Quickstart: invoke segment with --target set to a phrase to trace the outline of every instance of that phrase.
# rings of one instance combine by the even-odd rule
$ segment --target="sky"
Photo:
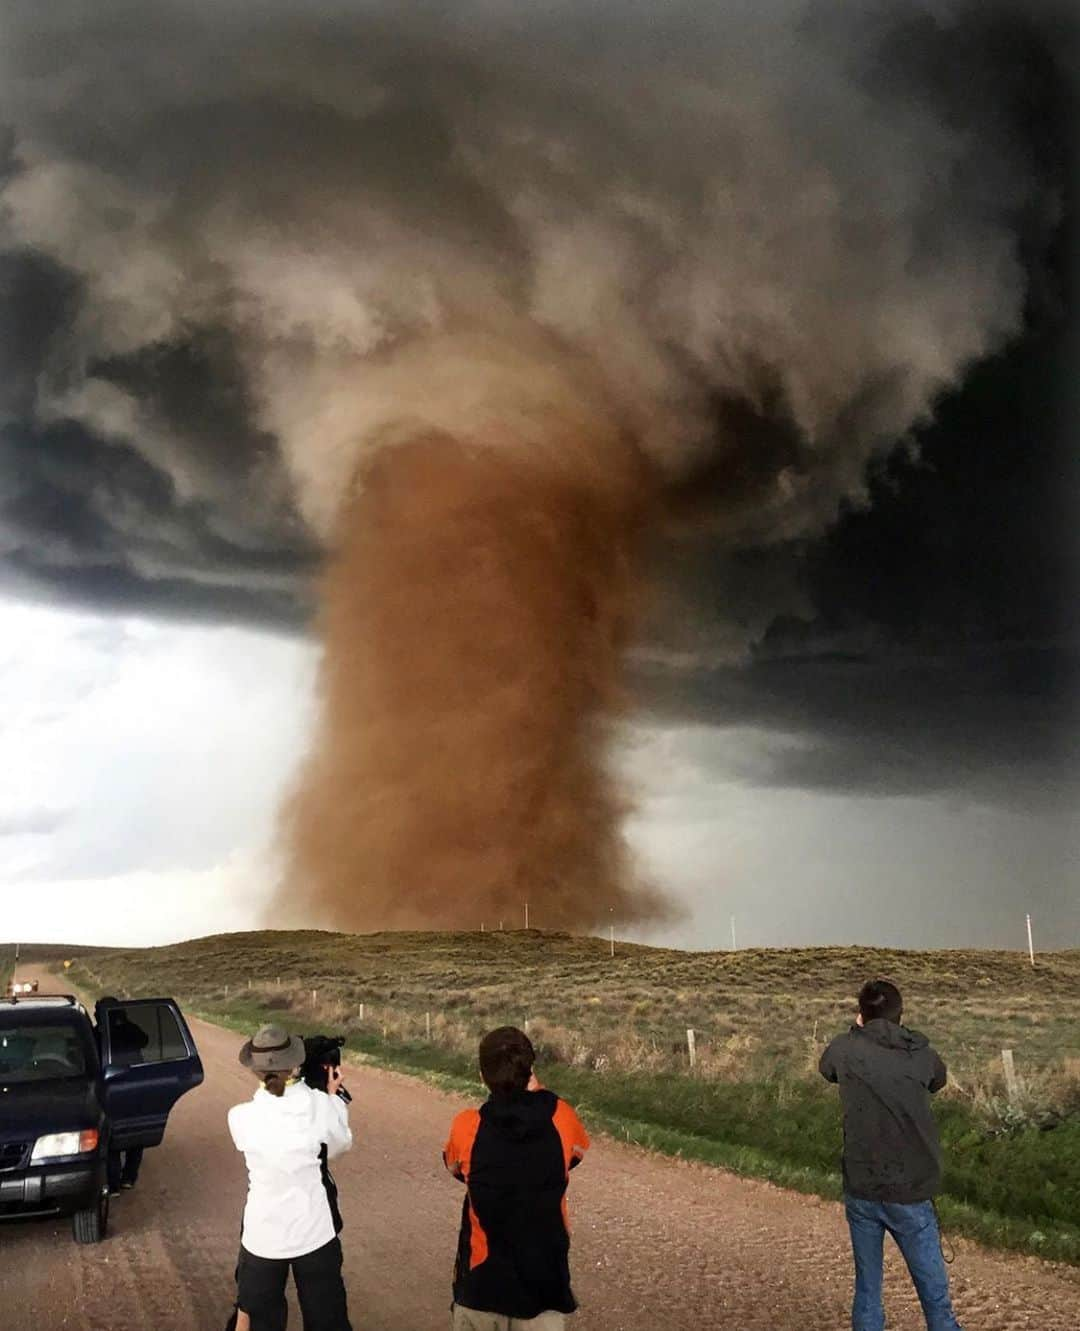
[[[1023,947],[1027,911],[1039,946],[1080,946],[1078,396],[1076,27],[1065,6],[890,0],[845,12],[807,0],[649,13],[613,0],[523,11],[501,3],[443,8],[341,3],[245,6],[189,0],[42,6],[16,0],[7,10],[0,82],[0,689],[0,891],[11,938],[143,944],[258,925],[282,871],[276,815],[311,744],[318,707],[317,583],[354,470],[404,419],[457,424],[490,398],[527,433],[535,419],[591,419],[636,442],[633,461],[654,476],[655,521],[643,560],[643,621],[626,660],[631,706],[617,729],[608,761],[635,799],[624,829],[642,869],[678,907],[672,920],[634,936],[684,947],[729,947],[760,946],[858,942],[907,947]]]
[[[0,601],[0,682],[5,697],[2,752],[20,780],[6,783],[0,838],[6,932],[12,939],[145,945],[258,926],[277,873],[275,814],[309,740],[318,650],[310,638],[219,624],[205,625],[28,604]],[[909,947],[1025,945],[1024,914],[1030,910],[1039,946],[1076,946],[1080,937],[1080,838],[1069,805],[1075,785],[1045,806],[994,788],[955,786],[932,790],[820,789],[780,775],[792,760],[814,752],[814,743],[795,728],[638,719],[627,724],[616,761],[640,803],[627,833],[642,862],[685,908],[684,918],[634,937],[679,947],[724,948],[730,944],[732,915],[738,947],[865,943]]]

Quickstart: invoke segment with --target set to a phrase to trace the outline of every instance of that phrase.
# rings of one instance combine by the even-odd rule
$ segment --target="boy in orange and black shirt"
[[[589,1139],[573,1108],[550,1091],[540,1088],[532,1074],[535,1053],[527,1035],[514,1027],[501,1027],[484,1036],[479,1049],[480,1072],[491,1096],[479,1110],[466,1110],[456,1116],[442,1157],[448,1169],[467,1186],[453,1284],[453,1331],[514,1331],[526,1325],[536,1331],[559,1331],[577,1306],[571,1290],[568,1259],[569,1239],[565,1196],[569,1174],[588,1149]]]

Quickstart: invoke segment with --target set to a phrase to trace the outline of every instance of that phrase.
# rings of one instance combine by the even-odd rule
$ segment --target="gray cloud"
[[[69,821],[71,814],[69,810],[42,808],[0,810],[0,838],[30,837],[47,836],[56,831]]]

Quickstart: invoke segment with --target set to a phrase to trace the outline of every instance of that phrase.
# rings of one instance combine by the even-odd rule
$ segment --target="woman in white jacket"
[[[322,1145],[331,1159],[351,1148],[347,1103],[336,1094],[342,1083],[341,1068],[329,1068],[328,1094],[311,1088],[297,1076],[304,1057],[303,1041],[275,1026],[264,1026],[242,1048],[239,1061],[259,1077],[261,1084],[251,1100],[229,1110],[228,1127],[237,1148],[245,1155],[249,1178],[237,1275],[238,1327],[259,1331],[285,1331],[287,1311],[285,1289],[290,1268],[294,1276],[305,1331],[351,1331],[342,1272],[342,1253],[321,1168]]]

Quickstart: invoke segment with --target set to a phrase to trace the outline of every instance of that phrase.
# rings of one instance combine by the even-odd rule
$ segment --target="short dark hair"
[[[535,1052],[531,1042],[524,1032],[511,1025],[494,1029],[482,1038],[479,1047],[479,1062],[481,1075],[486,1085],[492,1093],[526,1090],[535,1060]]]
[[[902,1000],[900,992],[896,986],[887,980],[872,980],[864,984],[859,993],[858,1000],[860,1013],[865,1023],[875,1019],[882,1019],[898,1023],[902,1013]]]

